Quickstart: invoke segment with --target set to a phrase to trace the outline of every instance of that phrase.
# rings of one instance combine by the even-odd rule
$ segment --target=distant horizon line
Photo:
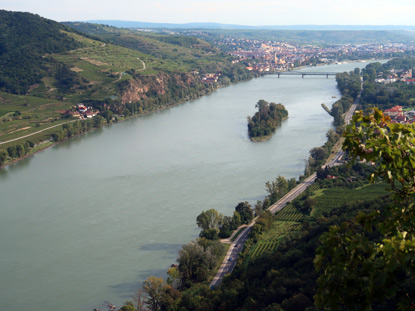
[[[290,30],[415,30],[415,25],[395,25],[391,24],[387,25],[358,25],[352,24],[348,25],[344,24],[307,24],[285,25],[260,25],[256,26],[252,25],[234,24],[229,24],[217,22],[189,22],[181,23],[159,22],[145,22],[139,21],[119,20],[115,19],[115,20],[98,19],[96,20],[90,20],[66,21],[69,22],[79,22],[103,24],[119,27],[132,27],[155,28],[212,28],[223,29],[242,29],[283,30],[285,29]]]

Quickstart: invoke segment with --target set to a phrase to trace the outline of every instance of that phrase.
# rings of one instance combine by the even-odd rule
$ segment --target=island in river
[[[262,99],[257,102],[255,107],[259,109],[252,118],[248,116],[248,133],[251,141],[258,142],[264,141],[270,138],[282,121],[288,117],[288,112],[282,104],[269,103]]]

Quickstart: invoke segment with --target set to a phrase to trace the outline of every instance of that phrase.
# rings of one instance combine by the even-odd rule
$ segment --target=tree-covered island
[[[248,133],[251,140],[257,142],[266,140],[270,138],[277,127],[281,124],[282,120],[286,119],[288,116],[288,112],[282,104],[268,103],[267,101],[260,99],[255,107],[259,109],[252,118],[248,116]]]

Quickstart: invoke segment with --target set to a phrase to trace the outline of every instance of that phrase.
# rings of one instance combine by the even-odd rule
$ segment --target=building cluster
[[[315,45],[301,45],[289,44],[285,42],[277,42],[265,40],[261,40],[230,38],[223,37],[220,42],[216,42],[221,48],[227,51],[231,55],[235,57],[235,62],[242,62],[247,63],[247,69],[260,72],[275,71],[283,71],[303,65],[324,64],[336,63],[343,59],[353,58],[358,59],[373,57],[412,50],[415,50],[415,44],[387,44],[383,45],[375,44],[352,44],[332,45],[323,47]]]
[[[413,71],[412,69],[406,70],[398,70],[392,69],[386,74],[382,73],[384,72],[379,72],[377,77],[374,81],[381,84],[390,84],[399,81],[405,82],[409,84],[414,83],[415,83],[415,79],[413,79]]]
[[[240,47],[234,51],[228,52],[239,61],[244,61],[249,63],[246,69],[259,72],[278,71],[284,71],[304,64],[312,58],[314,54],[310,52],[309,47],[305,50],[296,46],[285,43],[270,43],[270,42],[258,44],[260,42],[256,40],[244,40],[253,44],[250,50],[244,50]]]
[[[388,116],[391,118],[391,122],[394,123],[408,124],[415,123],[415,110],[404,111],[402,106],[398,105],[389,109],[384,110],[384,115]]]
[[[98,114],[100,112],[92,110],[92,107],[87,107],[82,103],[80,103],[76,105],[73,110],[69,110],[64,113],[75,118],[83,119],[92,118]]]
[[[210,74],[204,74],[202,78],[201,79],[202,82],[209,84],[213,83],[217,83],[218,79],[220,74],[212,73],[208,73]]]

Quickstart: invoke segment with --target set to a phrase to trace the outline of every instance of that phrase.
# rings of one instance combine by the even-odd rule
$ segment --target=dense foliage
[[[0,10],[0,90],[18,94],[26,93],[30,86],[37,83],[53,69],[50,65],[51,59],[45,56],[52,53],[59,53],[78,48],[83,45],[63,33],[70,29],[54,21],[42,18],[38,16],[29,13],[15,12],[9,12],[4,10]]]
[[[327,140],[323,146],[319,147],[315,147],[310,150],[310,155],[306,162],[304,174],[305,176],[309,176],[314,172],[321,168],[321,167],[325,162],[327,160],[333,149],[333,148],[338,141],[340,137],[340,130],[334,131],[336,130],[331,129],[326,133]]]
[[[8,161],[13,161],[13,160],[21,158],[30,153],[31,150],[34,146],[33,142],[27,141],[24,143],[20,143],[9,147],[5,150],[0,150],[0,166],[5,164]]]
[[[281,124],[282,120],[288,117],[288,112],[282,104],[269,103],[264,100],[259,100],[255,107],[259,109],[252,118],[248,116],[248,132],[251,139],[257,137],[267,136],[271,135],[280,124]]]
[[[356,98],[361,90],[361,82],[360,71],[357,67],[354,72],[353,70],[349,73],[340,73],[336,74],[336,78],[337,86],[342,94],[343,95],[348,95],[356,99]]]
[[[241,225],[250,223],[253,218],[254,213],[251,205],[247,202],[240,202],[235,208],[235,210],[232,216],[224,216],[214,209],[207,210],[202,212],[196,219],[198,227],[202,229],[199,235],[201,238],[205,238],[211,240],[217,240],[220,238],[226,238],[230,236],[232,232],[236,229]]]
[[[345,146],[353,160],[358,158],[378,163],[377,169],[371,176],[372,180],[380,176],[391,186],[394,202],[390,205],[369,213],[360,213],[353,221],[334,226],[321,237],[322,245],[318,248],[315,264],[320,274],[318,281],[319,287],[316,297],[316,306],[327,307],[333,310],[354,309],[367,310],[376,309],[374,303],[389,304],[388,309],[409,310],[415,305],[415,285],[413,277],[415,270],[415,217],[414,213],[415,173],[415,128],[411,125],[393,124],[377,109],[372,113],[366,116],[361,112],[355,114],[352,124],[347,128]],[[359,289],[355,288],[358,283]]]
[[[392,69],[399,74],[403,70],[408,70],[415,67],[415,57],[405,57],[393,59],[384,64],[376,63],[371,63],[362,70],[364,78],[364,90],[362,94],[362,107],[369,110],[375,107],[377,107],[383,110],[397,105],[406,106],[414,106],[415,94],[415,84],[412,83],[408,84],[404,82],[397,82],[389,84],[382,84],[374,82],[376,78],[388,78],[391,74]]]

